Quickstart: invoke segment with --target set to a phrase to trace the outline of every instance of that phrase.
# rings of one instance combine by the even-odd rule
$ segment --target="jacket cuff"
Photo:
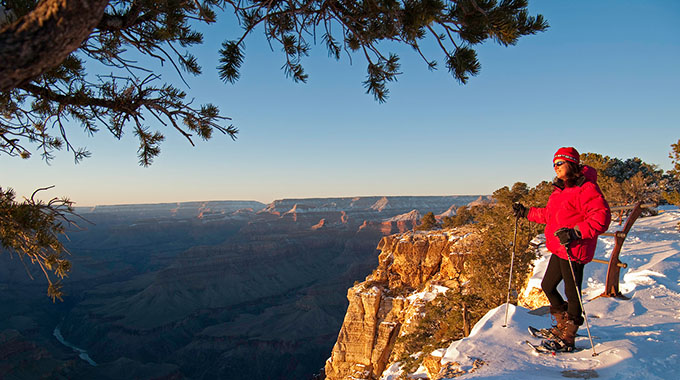
[[[574,229],[577,234],[581,239],[592,238],[592,236],[586,236],[588,235],[587,232],[589,231],[586,225],[586,232],[585,236],[581,227],[581,224],[578,224],[574,226]]]
[[[575,231],[578,238],[581,239],[582,239],[582,234],[579,226],[577,224],[574,228],[574,232]]]

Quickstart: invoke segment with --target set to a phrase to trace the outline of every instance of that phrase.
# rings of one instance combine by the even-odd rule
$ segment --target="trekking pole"
[[[577,284],[576,285],[576,280],[572,264],[571,251],[568,245],[564,245],[567,255],[572,276],[574,283],[578,296],[579,301],[582,311],[586,325],[587,330],[592,350],[592,356],[594,357],[598,355],[595,351],[593,341],[590,330],[586,311],[583,304],[582,299],[581,293]]]
[[[517,232],[518,226],[519,217],[516,217],[514,231],[513,244],[511,260],[508,289],[505,312],[505,324],[501,327],[507,327],[508,311],[509,304],[510,300],[510,294],[512,282],[512,274],[516,249]]]

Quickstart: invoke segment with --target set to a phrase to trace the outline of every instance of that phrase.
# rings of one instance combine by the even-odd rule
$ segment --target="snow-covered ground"
[[[577,338],[576,345],[581,351],[573,353],[552,355],[535,353],[524,341],[529,340],[537,343],[541,341],[527,333],[527,326],[547,327],[551,324],[548,316],[535,316],[525,308],[510,306],[507,327],[503,327],[505,319],[505,304],[491,311],[475,326],[469,337],[453,343],[448,349],[441,351],[442,363],[458,362],[462,371],[469,371],[476,359],[481,359],[485,364],[474,371],[455,378],[512,379],[589,378],[608,379],[680,379],[680,235],[676,227],[680,217],[680,211],[674,207],[667,207],[657,216],[637,219],[624,244],[619,258],[630,266],[622,271],[620,289],[630,300],[596,297],[603,292],[607,265],[595,263],[587,264],[583,296],[594,343],[594,353],[584,324],[578,333],[584,336]],[[595,257],[607,258],[613,246],[613,238],[602,237]],[[618,230],[618,225],[612,225],[610,231]]]

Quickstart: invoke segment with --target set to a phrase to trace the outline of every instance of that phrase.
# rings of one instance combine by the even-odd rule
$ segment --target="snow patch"
[[[419,220],[421,219],[421,214],[415,209],[407,213],[402,214],[383,220],[385,222],[412,221]]]
[[[413,294],[407,298],[410,303],[413,303],[417,301],[429,302],[433,300],[440,294],[446,293],[450,289],[443,286],[433,285],[429,291],[425,291]]]

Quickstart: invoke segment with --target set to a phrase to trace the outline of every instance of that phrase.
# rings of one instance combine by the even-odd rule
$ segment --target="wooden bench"
[[[627,268],[627,264],[620,261],[619,256],[621,249],[627,235],[635,222],[645,208],[655,207],[651,204],[643,204],[639,201],[633,205],[627,206],[611,207],[612,212],[618,211],[622,212],[626,210],[632,210],[628,216],[622,229],[613,233],[604,233],[600,236],[611,236],[615,238],[615,246],[608,261],[599,259],[593,259],[592,261],[600,263],[608,264],[608,268],[605,285],[605,291],[597,297],[614,297],[628,299],[619,292],[619,280],[621,268]]]

